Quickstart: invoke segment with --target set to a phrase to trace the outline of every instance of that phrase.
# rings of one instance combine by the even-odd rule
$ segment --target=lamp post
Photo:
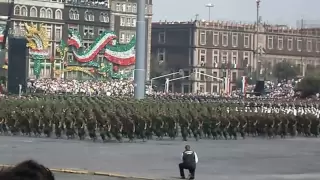
[[[208,8],[208,12],[209,14],[208,13],[209,17],[209,21],[211,21],[211,8],[212,8],[215,6],[211,3],[209,3],[204,6]]]
[[[136,36],[137,34],[136,51],[136,61],[134,73],[134,97],[139,100],[145,98],[145,83],[146,77],[145,70],[145,66],[146,56],[145,58],[146,52],[146,33],[145,26],[146,22],[145,17],[145,7],[146,3],[145,0],[138,0],[137,3],[138,8],[137,9]]]
[[[254,48],[255,48],[255,53],[257,66],[256,75],[256,80],[259,80],[260,79],[261,63],[259,57],[259,47],[258,43],[259,29],[260,20],[259,16],[260,6],[261,0],[256,0],[256,40],[256,44]]]

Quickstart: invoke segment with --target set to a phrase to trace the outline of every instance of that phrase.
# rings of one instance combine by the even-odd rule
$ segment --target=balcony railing
[[[66,0],[65,4],[75,6],[82,6],[89,7],[87,6],[93,7],[110,8],[110,4],[106,1],[89,0]]]

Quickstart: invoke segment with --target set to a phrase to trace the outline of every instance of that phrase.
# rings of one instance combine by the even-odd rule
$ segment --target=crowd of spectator
[[[77,94],[96,95],[119,96],[132,96],[134,91],[134,87],[131,80],[123,80],[101,81],[89,81],[67,80],[61,80],[55,79],[57,80],[47,79],[39,79],[41,80],[32,81],[28,82],[28,91],[32,93],[56,94]]]
[[[121,96],[133,96],[134,92],[134,85],[132,80],[122,80],[100,81],[88,80],[84,81],[74,80],[52,79],[41,79],[33,81],[29,81],[27,87],[27,92],[30,93],[56,94],[91,95]],[[295,96],[294,87],[297,81],[292,81],[276,83],[270,81],[266,81],[265,84],[266,98],[287,98]],[[146,86],[146,94],[153,97],[160,98],[166,96],[180,96],[184,98],[192,96],[211,97],[217,98],[218,97],[242,97],[243,94],[240,88],[235,91],[232,91],[229,95],[224,94],[210,93],[201,92],[195,93],[173,93],[169,92],[157,91],[152,90],[150,86]],[[254,97],[256,96],[253,93],[254,85],[247,85],[247,98]]]

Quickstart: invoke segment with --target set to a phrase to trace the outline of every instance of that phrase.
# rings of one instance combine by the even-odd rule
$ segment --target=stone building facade
[[[25,27],[25,22],[29,25],[33,24],[35,25],[39,25],[41,24],[46,27],[49,40],[49,46],[48,51],[49,55],[48,58],[43,61],[42,65],[41,76],[43,77],[50,78],[52,74],[51,69],[53,64],[51,63],[52,59],[59,58],[56,55],[56,48],[61,40],[62,38],[64,22],[63,18],[64,4],[62,0],[40,1],[19,0],[15,0],[15,5],[14,5],[12,21],[11,26],[11,33],[17,36],[24,36],[26,30]],[[6,18],[8,13],[9,7],[8,1],[0,0],[0,15]],[[33,78],[33,62],[31,61],[27,64],[29,64],[29,76]],[[60,61],[58,60],[57,63],[58,67]]]
[[[42,24],[47,28],[47,32],[50,38],[49,58],[44,62],[43,66],[46,67],[41,70],[41,77],[47,78],[52,77],[53,72],[51,71],[53,66],[63,69],[64,64],[62,62],[60,55],[57,51],[58,46],[60,45],[61,41],[68,42],[69,30],[73,30],[78,31],[83,43],[84,47],[88,47],[93,44],[102,32],[107,31],[113,31],[118,38],[120,44],[125,44],[130,41],[133,36],[135,36],[136,26],[137,4],[137,0],[56,0],[15,0],[14,14],[12,19],[13,21],[11,29],[13,29],[15,34],[23,36],[25,32],[24,27],[24,23]],[[147,42],[147,65],[146,63],[147,71],[149,73],[150,60],[151,42],[152,0],[146,0],[146,31],[148,35]],[[9,5],[7,0],[0,0],[0,13],[1,19],[5,19],[8,13]],[[66,78],[88,78],[83,72],[68,72],[64,74]],[[66,56],[66,61],[71,63],[69,65],[76,65],[75,59],[71,51]],[[102,51],[96,58],[97,63],[104,58]],[[29,74],[32,78],[32,63],[30,63],[30,70]],[[51,64],[53,59],[55,59],[55,64]]]
[[[113,23],[111,25],[111,30],[116,32],[119,38],[120,42],[124,43],[128,43],[133,36],[135,36],[136,32],[137,10],[137,1],[139,0],[113,0],[111,3],[111,9],[112,13],[111,15],[111,19]],[[153,4],[152,0],[146,0],[145,12],[146,24],[146,32],[147,36],[146,43],[146,75],[147,79],[149,79],[150,73],[150,65],[151,41],[151,37],[152,15],[153,13],[152,8],[152,4]]]
[[[111,14],[110,7],[110,1],[89,1],[75,0],[65,1],[65,8],[63,18],[65,22],[63,34],[64,39],[66,43],[69,35],[69,30],[77,31],[81,37],[84,48],[85,50],[94,44],[97,38],[105,31],[110,29],[110,25],[111,23],[110,18]],[[80,71],[69,71],[64,74],[65,78],[70,79],[87,79],[91,77],[86,74]],[[67,62],[69,66],[71,65],[75,66],[80,64],[76,60],[71,48],[67,54]],[[102,50],[94,59],[95,62],[102,62],[104,57]]]
[[[183,70],[185,77],[193,72],[199,72],[213,77],[204,76],[199,74],[194,77],[173,81],[170,85],[170,90],[174,92],[180,92],[184,93],[197,92],[217,93],[224,89],[224,85],[220,80],[225,77],[229,77],[231,82],[231,89],[236,89],[236,81],[244,75],[249,76],[255,73],[259,76],[266,73],[270,73],[273,66],[277,63],[283,61],[288,61],[293,64],[300,66],[303,72],[307,64],[314,66],[320,65],[320,54],[319,50],[320,35],[318,30],[312,29],[304,29],[302,30],[263,24],[259,24],[258,28],[253,24],[243,24],[228,22],[219,22],[194,21],[190,22],[157,22],[152,24],[152,50],[151,54],[154,60],[160,62],[165,61],[168,68],[173,72]]]

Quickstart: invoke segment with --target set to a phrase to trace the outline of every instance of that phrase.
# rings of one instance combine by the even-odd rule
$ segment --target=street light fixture
[[[211,3],[209,3],[204,6],[207,7],[209,11],[208,10],[209,15],[208,13],[209,17],[209,21],[211,21],[211,8],[212,8],[215,6]]]
[[[257,65],[256,79],[260,79],[261,63],[259,57],[261,52],[259,52],[259,45],[258,41],[259,33],[259,27],[260,21],[259,23],[260,19],[259,16],[260,6],[261,0],[256,0],[256,40],[255,53]]]

